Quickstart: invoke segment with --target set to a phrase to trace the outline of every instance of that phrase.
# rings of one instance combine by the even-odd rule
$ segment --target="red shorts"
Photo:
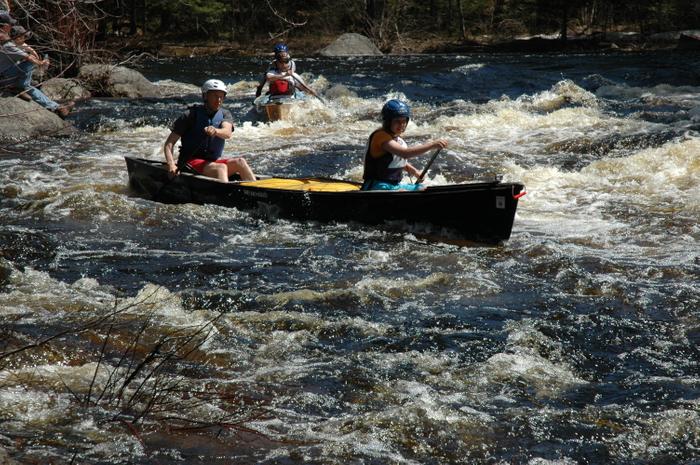
[[[188,161],[187,164],[196,171],[200,174],[202,174],[205,167],[210,163],[221,163],[225,164],[230,160],[225,158],[220,158],[216,160],[211,161],[213,160],[197,159],[196,158]]]

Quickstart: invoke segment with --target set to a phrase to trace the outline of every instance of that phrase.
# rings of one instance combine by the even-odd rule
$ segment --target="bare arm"
[[[410,175],[415,177],[419,177],[421,173],[421,172],[410,163],[407,163],[404,169]]]
[[[222,139],[227,140],[231,138],[233,133],[233,126],[230,122],[224,121],[222,124],[222,128],[216,128],[212,126],[207,126],[204,130],[207,135],[211,137],[218,137]]]
[[[31,46],[24,44],[22,47],[28,54],[32,56],[38,60],[42,60],[41,59],[39,55]]]
[[[32,54],[28,54],[25,58],[25,60],[30,62],[36,65],[46,65],[50,64],[48,59],[42,61],[39,57]]]
[[[167,138],[164,144],[163,150],[168,167],[168,171],[172,174],[177,174],[178,169],[175,163],[173,155],[173,151],[175,143],[180,139],[180,135],[173,132],[171,132]]]
[[[382,144],[382,149],[403,158],[407,159],[422,155],[433,149],[444,148],[448,146],[447,140],[443,139],[439,139],[411,147],[404,147],[396,141],[392,139]]]
[[[269,81],[283,80],[288,78],[292,74],[287,71],[281,73],[275,73],[271,72],[266,74],[266,80]]]

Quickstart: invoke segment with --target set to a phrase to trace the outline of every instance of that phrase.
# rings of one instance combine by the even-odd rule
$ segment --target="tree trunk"
[[[567,41],[568,20],[569,18],[569,6],[567,0],[564,0],[563,4],[562,4],[560,12],[561,16],[560,33],[560,39],[563,41]]]
[[[130,3],[130,9],[129,13],[130,19],[130,35],[133,36],[136,34],[137,28],[137,23],[136,4],[137,0],[131,0]]]
[[[366,13],[368,17],[373,21],[376,17],[376,0],[367,0],[366,3]]]
[[[503,0],[494,0],[494,4],[491,17],[491,24],[490,26],[493,31],[494,25],[500,22],[502,17],[503,9]]]

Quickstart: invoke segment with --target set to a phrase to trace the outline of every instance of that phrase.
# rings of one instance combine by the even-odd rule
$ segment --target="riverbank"
[[[689,30],[646,35],[635,32],[619,32],[599,33],[569,37],[565,42],[555,35],[528,36],[506,38],[482,35],[463,39],[434,35],[423,35],[419,37],[403,35],[392,43],[389,47],[380,47],[383,53],[390,54],[492,53],[546,53],[551,52],[564,53],[619,51],[686,50],[700,50],[700,30]],[[264,38],[259,38],[243,41],[163,41],[158,37],[141,36],[130,38],[111,38],[102,44],[105,49],[148,54],[159,57],[187,57],[221,55],[226,56],[257,56],[269,54],[272,44],[277,41]],[[300,56],[309,56],[318,54],[320,50],[332,43],[339,36],[331,35],[308,35],[288,38],[286,41],[292,49],[294,54]]]

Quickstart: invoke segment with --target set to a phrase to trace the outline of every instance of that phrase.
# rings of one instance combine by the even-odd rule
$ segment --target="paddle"
[[[296,73],[292,72],[292,76],[297,83],[298,83],[301,88],[314,96],[320,100],[323,104],[327,106],[327,102],[312,89],[310,87],[306,85],[302,78]]]
[[[441,152],[442,148],[438,148],[431,157],[427,164],[417,179],[415,183],[415,185],[416,185],[420,184],[427,173],[430,167],[433,163],[439,153]]]

